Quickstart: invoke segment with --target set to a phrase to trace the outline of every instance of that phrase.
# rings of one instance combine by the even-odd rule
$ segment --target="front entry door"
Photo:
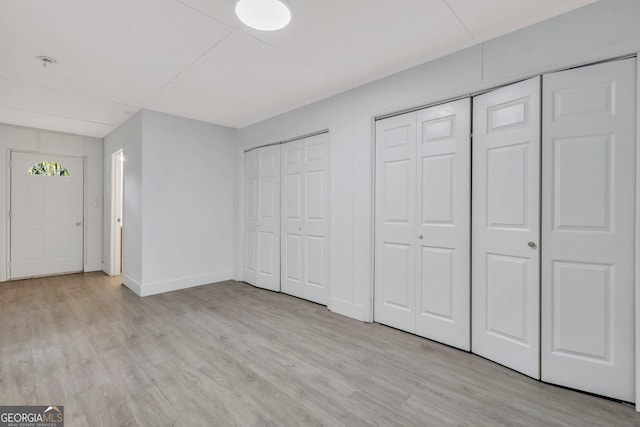
[[[12,279],[83,271],[83,158],[56,156],[28,153],[11,152],[11,209],[10,218],[11,228],[10,275]]]

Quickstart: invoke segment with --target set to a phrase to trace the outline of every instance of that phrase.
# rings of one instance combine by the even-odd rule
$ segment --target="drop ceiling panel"
[[[37,86],[6,80],[0,78],[0,105],[20,111],[28,111],[57,116],[78,120],[94,122],[113,127],[127,119],[134,112],[138,110],[134,107],[70,94]]]
[[[234,127],[238,127],[297,107],[348,89],[348,84],[314,67],[293,58],[238,30],[143,106],[148,108]]]
[[[131,104],[140,104],[219,41],[231,31],[228,27],[174,0],[58,0],[52,1],[30,0],[4,2],[0,16],[0,40],[11,41],[0,43],[0,76],[78,94]],[[56,57],[58,64],[45,68],[38,64],[34,58],[37,54]]]
[[[88,136],[103,137],[112,131],[113,127],[107,125],[46,114],[28,111],[22,111],[0,106],[0,123],[5,123],[33,128],[49,130]]]
[[[359,85],[421,63],[441,55],[470,45],[473,40],[443,0],[404,0],[400,2],[384,0],[329,0],[325,1],[297,1],[291,4],[294,8],[293,17],[289,26],[279,32],[262,32],[248,29],[252,35],[305,61],[353,83]]]
[[[241,23],[235,14],[235,5],[236,1],[232,0],[176,0],[202,13],[228,25],[234,28],[240,27]]]
[[[456,14],[474,36],[482,40],[487,40],[516,30],[591,3],[597,0],[481,0],[446,0]]]

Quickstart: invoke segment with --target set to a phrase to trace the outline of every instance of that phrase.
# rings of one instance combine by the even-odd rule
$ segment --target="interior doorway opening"
[[[112,250],[111,275],[120,275],[122,272],[123,258],[123,190],[123,171],[124,155],[123,150],[119,150],[112,155],[112,209],[111,222]]]

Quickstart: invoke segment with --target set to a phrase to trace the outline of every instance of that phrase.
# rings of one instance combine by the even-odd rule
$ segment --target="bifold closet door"
[[[376,125],[375,278],[375,298],[374,317],[376,321],[466,350],[470,348],[470,291],[469,287],[470,265],[470,99],[457,101],[378,121]]]
[[[252,150],[245,154],[245,229],[243,277],[245,281],[255,286],[275,291],[280,291],[280,145],[275,145]]]
[[[329,218],[330,214],[330,180],[328,134],[324,133],[288,143],[282,144],[282,243],[282,292],[321,304],[327,305],[329,300],[330,266]]]
[[[472,222],[472,351],[480,355],[535,378],[539,378],[539,294],[540,164],[540,77],[499,89],[474,98]]]
[[[543,124],[542,319],[542,380],[626,401],[635,401],[634,300],[634,259],[636,72],[635,59],[629,59],[544,75]]]
[[[416,208],[417,190],[416,168],[417,112],[411,112],[376,122],[375,236],[374,299],[374,321],[410,332],[415,333],[416,315],[416,253],[417,237]]]
[[[470,220],[471,154],[470,133],[471,129],[470,102],[469,98],[417,111],[417,208],[418,216],[416,314],[416,334],[466,350],[470,350]]]

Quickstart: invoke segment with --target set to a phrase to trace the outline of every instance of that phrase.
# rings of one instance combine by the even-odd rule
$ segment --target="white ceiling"
[[[3,2],[0,17],[0,122],[99,137],[104,137],[142,107],[232,127],[242,127],[526,26],[593,2],[589,0],[288,0],[292,12],[291,25],[277,32],[263,32],[246,28],[235,18],[233,0],[17,0]],[[57,58],[58,63],[45,68],[35,59],[38,54]]]

